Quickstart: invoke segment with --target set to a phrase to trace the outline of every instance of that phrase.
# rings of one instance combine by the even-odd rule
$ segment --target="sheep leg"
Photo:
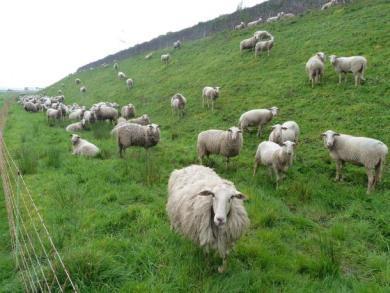
[[[221,273],[222,273],[226,270],[227,266],[227,256],[224,256],[222,260],[222,265],[218,267],[218,272]]]
[[[355,86],[358,86],[359,82],[359,77],[357,73],[355,76]]]
[[[228,169],[229,159],[229,157],[227,157],[226,160],[226,169]]]
[[[123,158],[123,145],[122,144],[118,144],[119,150],[119,152],[120,158]]]
[[[261,135],[262,129],[262,125],[260,124],[258,128],[257,136],[260,137]]]
[[[255,160],[253,174],[254,177],[257,171],[258,166],[259,164],[257,160]]]
[[[214,110],[214,100],[212,98],[211,104],[212,108],[212,113]]]
[[[335,181],[339,181],[341,180],[341,176],[343,164],[343,162],[339,160],[337,160],[336,163],[336,174]]]
[[[341,84],[342,80],[342,73],[339,73],[339,84]]]
[[[383,169],[383,163],[382,158],[375,167],[375,184],[379,183],[381,180]]]
[[[375,170],[371,168],[370,169],[366,169],[367,174],[368,178],[367,194],[370,194],[373,190],[375,186]]]

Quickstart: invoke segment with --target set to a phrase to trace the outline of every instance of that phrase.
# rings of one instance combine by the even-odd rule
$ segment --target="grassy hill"
[[[124,160],[119,158],[115,139],[109,136],[110,125],[101,123],[80,135],[102,148],[102,157],[98,159],[77,158],[70,154],[69,134],[64,131],[65,123],[49,127],[43,114],[25,113],[18,104],[12,105],[5,134],[6,141],[18,161],[67,266],[82,292],[132,291],[247,292],[277,291],[340,292],[384,292],[390,289],[389,226],[390,210],[390,169],[387,163],[383,181],[372,195],[365,195],[366,179],[364,168],[347,165],[344,182],[334,182],[335,166],[320,138],[320,133],[328,129],[351,134],[377,138],[390,146],[389,53],[388,19],[390,4],[384,0],[362,0],[323,12],[314,11],[290,20],[235,32],[228,31],[193,43],[184,43],[182,50],[172,51],[172,63],[164,67],[159,60],[161,51],[156,51],[151,61],[139,56],[120,62],[120,70],[135,80],[135,87],[129,91],[111,67],[71,75],[45,90],[54,96],[59,88],[63,90],[68,104],[75,102],[88,106],[97,101],[115,101],[122,105],[130,102],[135,105],[138,114],[148,113],[153,121],[161,125],[162,135],[160,144],[152,149],[148,158],[143,149],[128,149]],[[230,256],[228,271],[222,275],[215,272],[220,260],[215,256],[208,262],[201,249],[171,231],[165,211],[168,178],[171,170],[196,163],[196,137],[199,132],[211,128],[225,129],[236,124],[241,113],[253,108],[265,108],[278,105],[281,114],[272,122],[297,121],[301,128],[301,142],[297,149],[297,158],[286,179],[277,190],[263,167],[252,177],[253,158],[259,142],[268,138],[271,124],[259,140],[254,133],[245,133],[242,153],[226,169],[222,158],[214,157],[208,162],[220,175],[234,182],[239,189],[250,197],[246,205],[252,225]],[[347,56],[363,54],[369,61],[365,85],[355,88],[351,75],[347,84],[337,85],[338,78],[327,61],[324,83],[311,89],[304,70],[305,61],[317,51]],[[276,44],[269,57],[264,54],[256,60],[252,53],[239,54],[238,45],[240,40],[251,36],[256,29],[266,29],[275,36]],[[221,94],[214,113],[201,107],[201,90],[206,85],[221,85]],[[171,115],[170,97],[177,92],[182,93],[188,100],[187,114],[182,120]],[[79,77],[89,89],[83,96],[73,81]],[[5,256],[0,253],[0,264]]]

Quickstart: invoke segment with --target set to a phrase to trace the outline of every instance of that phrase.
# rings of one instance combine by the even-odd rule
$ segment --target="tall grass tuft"
[[[59,149],[55,147],[51,147],[46,150],[47,162],[47,166],[49,167],[56,168],[56,169],[61,167],[61,153]]]
[[[38,154],[29,146],[25,144],[21,144],[23,145],[16,151],[16,158],[18,162],[20,171],[24,174],[34,174],[37,172],[38,166]]]

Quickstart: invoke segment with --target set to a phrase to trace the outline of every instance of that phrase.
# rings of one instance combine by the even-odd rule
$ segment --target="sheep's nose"
[[[217,222],[217,225],[223,225],[225,222],[224,218],[220,217],[218,217],[216,218]]]

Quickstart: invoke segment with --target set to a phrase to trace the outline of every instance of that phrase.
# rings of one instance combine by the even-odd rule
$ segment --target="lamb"
[[[56,120],[60,120],[63,116],[61,109],[55,109],[49,108],[46,113],[49,124],[50,122],[51,121]]]
[[[122,80],[124,80],[128,77],[122,72],[118,72],[118,74],[117,74],[119,79]]]
[[[166,65],[169,63],[171,58],[169,53],[165,54],[162,54],[161,57],[161,62],[165,64]]]
[[[254,126],[258,127],[258,129],[257,136],[261,136],[262,128],[268,123],[277,115],[278,115],[279,110],[278,108],[274,106],[269,109],[254,109],[246,112],[241,115],[239,119],[239,127],[242,131],[247,130],[249,126]]]
[[[329,58],[330,62],[336,71],[339,75],[339,83],[341,83],[342,75],[343,73],[345,76],[345,83],[347,80],[347,73],[352,72],[355,78],[355,86],[356,86],[365,80],[364,75],[367,66],[367,62],[366,58],[362,56],[342,57],[338,57],[335,55],[330,55]]]
[[[257,35],[252,37],[251,38],[245,39],[240,42],[240,51],[242,54],[243,50],[247,49],[251,50],[255,48],[256,44],[257,43],[259,39],[258,39]]]
[[[80,136],[76,134],[72,134],[71,137],[71,141],[73,149],[72,155],[78,155],[90,157],[93,157],[97,156],[100,152],[99,148],[86,140],[83,139],[82,140]]]
[[[180,49],[181,48],[181,44],[182,45],[180,40],[177,40],[177,41],[173,43],[173,48],[176,49]]]
[[[179,116],[183,116],[184,114],[184,110],[187,102],[185,97],[182,94],[178,93],[171,98],[171,101],[172,113],[176,111],[177,112],[179,112]]]
[[[318,52],[307,61],[306,66],[306,71],[309,77],[309,81],[310,81],[312,85],[312,89],[314,87],[314,83],[316,83],[320,82],[320,78],[322,77],[324,73],[324,69],[325,65],[324,64],[325,58],[325,54],[322,52]]]
[[[280,145],[285,142],[287,141],[291,141],[297,144],[299,139],[300,131],[298,124],[294,121],[287,121],[281,125],[277,124],[272,127],[273,131],[271,133],[268,140],[276,143]]]
[[[130,78],[129,78],[126,80],[126,84],[129,90],[133,87],[134,83],[132,79]]]
[[[244,22],[241,22],[241,23],[235,26],[234,29],[235,30],[237,30],[244,29],[246,26]]]
[[[146,125],[151,124],[151,122],[149,116],[147,114],[143,114],[142,116],[135,118],[129,120],[128,122],[137,124],[142,125]]]
[[[170,176],[168,183],[168,198],[166,209],[173,230],[181,234],[209,252],[210,249],[217,251],[222,259],[222,265],[218,267],[218,272],[223,273],[227,268],[227,256],[237,240],[242,236],[248,227],[250,222],[245,209],[243,202],[247,197],[237,190],[233,183],[220,177],[211,169],[207,167],[196,165],[192,165],[182,169],[173,171]]]
[[[269,40],[265,41],[259,41],[255,46],[255,57],[257,57],[258,53],[263,51],[267,50],[269,56],[270,51],[273,47],[274,43],[274,38],[272,35],[271,38]]]
[[[376,184],[378,184],[381,180],[385,163],[386,157],[388,153],[388,147],[380,141],[375,139],[364,137],[357,137],[344,134],[340,134],[331,130],[326,130],[322,135],[325,147],[329,150],[331,158],[336,161],[336,176],[335,180],[337,181],[341,179],[341,173],[346,161],[356,165],[361,165],[365,167],[368,178],[367,194],[374,190]]]
[[[260,164],[267,166],[269,169],[269,174],[272,175],[272,170],[275,174],[276,178],[276,185],[278,188],[279,182],[286,176],[282,173],[286,173],[292,165],[294,154],[294,149],[295,143],[290,141],[283,142],[281,146],[271,141],[264,141],[259,144],[255,157],[255,162],[254,167],[253,176],[255,176],[257,169]]]
[[[86,86],[81,86],[80,88],[80,92],[83,93],[85,93],[87,90]]]
[[[260,16],[259,19],[248,23],[247,25],[248,29],[249,27],[253,27],[261,23],[262,22],[262,18]]]
[[[88,110],[84,112],[83,119],[85,120],[86,124],[91,124],[96,122],[96,118],[95,115],[92,111]]]
[[[331,7],[336,5],[338,3],[337,0],[332,0],[324,4],[321,8],[321,10],[325,10]]]
[[[243,143],[243,139],[242,132],[239,128],[235,127],[230,127],[227,131],[221,130],[216,130],[212,129],[199,133],[197,141],[197,151],[200,164],[203,164],[203,159],[206,155],[207,158],[210,154],[219,154],[226,157],[226,167],[228,166],[229,160],[232,157],[238,156],[242,147]]]
[[[149,124],[145,126],[133,123],[129,123],[122,126],[117,129],[117,139],[119,150],[120,157],[124,157],[122,153],[130,146],[137,146],[145,148],[146,151],[151,147],[157,145],[160,139],[160,126],[156,124]]]
[[[135,115],[135,108],[133,104],[130,104],[123,106],[121,110],[121,115],[123,118],[128,119],[133,118]],[[149,124],[148,122],[147,124]]]
[[[76,78],[75,81],[76,85],[77,85],[81,84],[81,80],[78,78]]]
[[[65,130],[68,132],[76,132],[80,131],[84,129],[86,125],[86,123],[84,119],[83,119],[79,122],[73,123],[67,126]]]
[[[81,120],[83,117],[85,112],[85,108],[83,107],[84,108],[77,109],[72,111],[69,115],[69,120]]]
[[[111,122],[115,122],[117,120],[118,116],[118,112],[115,108],[107,106],[99,105],[93,111],[97,120],[99,121],[110,120]]]
[[[209,101],[211,100],[212,111],[214,111],[214,103],[215,101],[219,96],[220,87],[215,87],[205,86],[202,92],[203,103],[203,107],[205,106],[205,102],[207,99],[207,106],[209,109]]]
[[[114,63],[113,67],[115,71],[116,69],[117,73],[119,69],[119,64],[118,63]]]

